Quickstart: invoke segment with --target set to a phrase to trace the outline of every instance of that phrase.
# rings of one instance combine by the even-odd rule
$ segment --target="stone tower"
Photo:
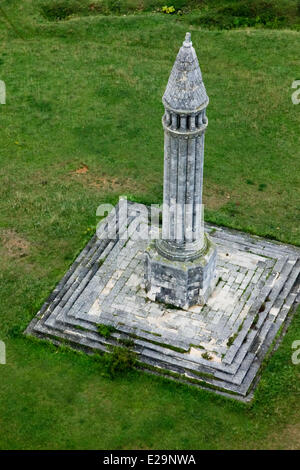
[[[161,238],[149,246],[146,252],[146,262],[145,283],[148,296],[153,300],[165,302],[183,308],[188,308],[193,305],[205,303],[216,283],[215,263],[216,259],[216,248],[204,231],[204,225],[202,199],[204,148],[204,136],[207,125],[206,108],[209,101],[203,82],[198,60],[191,41],[191,36],[188,32],[176,58],[162,101],[166,109],[162,121],[164,132],[164,195],[162,233]]]

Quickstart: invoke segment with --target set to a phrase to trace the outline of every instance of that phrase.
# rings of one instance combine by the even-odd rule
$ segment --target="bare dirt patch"
[[[213,210],[217,210],[224,206],[227,202],[231,200],[231,195],[228,190],[219,186],[215,184],[209,183],[207,183],[204,189],[203,196],[203,202],[205,206],[209,209]]]
[[[294,450],[300,450],[300,424],[299,422],[295,424],[290,424],[285,427],[280,433],[275,433],[270,440],[271,444],[269,448],[275,450],[279,449]]]
[[[106,191],[107,190],[113,191],[117,191],[121,189],[127,190],[131,190],[137,187],[137,184],[133,181],[129,179],[122,179],[118,178],[110,177],[103,175],[103,176],[95,178],[91,181],[88,184],[88,185],[97,189]]]
[[[81,167],[80,167],[73,172],[71,173],[75,175],[86,174],[89,170],[88,166],[84,164],[82,164]]]
[[[130,178],[118,177],[114,177],[103,173],[98,176],[89,171],[88,165],[83,164],[76,170],[71,172],[72,179],[75,179],[80,182],[85,186],[93,188],[102,192],[138,191],[143,189],[143,186],[138,182]]]
[[[17,234],[14,230],[10,229],[0,229],[0,253],[5,256],[11,258],[20,258],[28,255],[30,250],[30,243],[24,238]]]

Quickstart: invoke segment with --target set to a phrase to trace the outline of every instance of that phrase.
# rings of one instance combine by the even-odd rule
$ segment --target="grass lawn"
[[[210,101],[207,112],[209,123],[206,138],[204,199],[206,220],[300,246],[299,201],[300,147],[300,106],[291,104],[292,82],[299,78],[300,31],[266,29],[204,30],[185,17],[150,13],[121,16],[76,16],[65,21],[49,21],[41,15],[37,3],[26,0],[1,2],[18,33],[5,21],[0,22],[0,79],[6,82],[7,101],[0,110],[0,339],[6,341],[8,365],[0,365],[0,449],[167,449],[300,448],[299,367],[291,363],[292,341],[300,339],[300,317],[296,315],[279,349],[267,364],[253,402],[247,405],[136,371],[113,380],[103,377],[101,363],[83,355],[22,337],[22,332],[90,236],[96,222],[95,211],[102,202],[116,203],[121,194],[145,203],[161,202],[163,171],[162,95],[173,63],[186,31],[191,30]]]

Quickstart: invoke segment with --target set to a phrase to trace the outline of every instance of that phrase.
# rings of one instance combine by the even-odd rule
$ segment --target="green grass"
[[[110,338],[112,333],[117,330],[113,327],[114,326],[102,324],[98,324],[97,327],[99,335],[100,335],[106,338]]]
[[[187,18],[153,13],[124,16],[79,16],[63,21],[47,21],[35,2],[2,1],[2,5],[18,33],[4,20],[0,25],[0,79],[7,83],[7,104],[0,106],[1,157],[0,162],[0,337],[7,345],[7,366],[0,366],[0,449],[159,448],[263,448],[296,446],[299,420],[299,368],[291,364],[292,342],[300,337],[299,314],[294,320],[282,345],[267,365],[252,405],[243,405],[212,394],[138,372],[112,380],[103,376],[101,363],[79,354],[24,338],[20,335],[91,234],[97,206],[104,202],[115,203],[121,193],[146,203],[161,202],[163,166],[162,96],[173,62],[189,25],[210,99],[206,142],[204,194],[207,220],[299,245],[299,141],[300,107],[291,103],[291,83],[299,77],[300,33],[291,30],[237,29],[230,31],[204,31],[195,23],[191,27]]]
[[[300,4],[298,0],[225,0],[204,0],[200,2],[186,2],[190,4],[190,23],[199,25],[214,29],[231,29],[244,27],[269,28],[274,29],[290,27],[300,30]]]

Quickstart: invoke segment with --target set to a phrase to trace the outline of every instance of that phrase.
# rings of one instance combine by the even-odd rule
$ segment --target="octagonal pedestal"
[[[205,304],[216,284],[217,280],[217,274],[215,269],[216,261],[216,247],[205,233],[206,241],[206,249],[199,257],[191,261],[179,261],[169,260],[159,254],[154,241],[147,249],[145,262],[146,266],[145,273],[145,287],[149,298],[153,301],[160,301],[183,309],[187,309],[192,306]]]

